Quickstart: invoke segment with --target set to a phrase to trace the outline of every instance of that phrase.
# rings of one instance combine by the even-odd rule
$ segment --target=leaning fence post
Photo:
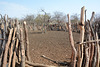
[[[14,50],[14,54],[13,58],[12,67],[15,67],[16,63],[16,54],[18,46],[19,41],[17,37],[16,45]]]
[[[9,47],[11,40],[13,31],[13,27],[10,31],[8,39],[8,41],[5,46],[4,56],[3,59],[3,63],[2,67],[6,67],[7,63],[7,56]]]
[[[16,27],[14,30],[14,34],[13,34],[11,46],[9,59],[8,66],[9,67],[10,67],[13,54],[13,48],[15,44],[15,39],[16,31]]]
[[[71,64],[72,67],[76,67],[76,60],[77,52],[74,46],[74,42],[72,32],[71,27],[71,23],[69,14],[66,16],[68,16],[68,20],[69,24],[68,28],[69,30],[69,38],[72,49],[72,56],[73,54]]]

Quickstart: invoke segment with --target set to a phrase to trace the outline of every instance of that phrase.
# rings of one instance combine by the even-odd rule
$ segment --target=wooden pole
[[[90,29],[91,31],[91,33],[93,37],[93,39],[95,39],[95,35],[94,31],[92,27],[93,20],[95,15],[95,12],[92,12],[92,16],[90,20],[90,22],[88,19]]]
[[[87,20],[86,13],[87,9],[86,11],[85,9],[85,24],[86,22],[86,18]]]
[[[94,54],[94,43],[91,43],[91,50],[90,61],[90,67],[92,67],[92,63]]]
[[[0,40],[0,58],[1,56],[0,61],[0,67],[1,65],[2,58],[1,60],[2,56],[2,40]],[[2,31],[0,29],[0,38],[2,38]]]
[[[96,66],[97,67],[99,67],[99,46],[98,35],[96,31],[96,36],[97,44],[96,42],[97,50],[97,58],[96,58],[97,60],[96,63],[97,61]]]
[[[37,63],[33,63],[29,61],[25,61],[25,63],[31,66],[36,67],[56,67],[58,66],[53,66],[41,64]]]
[[[16,61],[16,54],[18,46],[19,41],[17,37],[16,45],[14,50],[14,54],[13,58],[12,67],[15,67]]]
[[[66,16],[68,16],[68,20],[69,24],[68,28],[69,30],[69,38],[71,45],[73,53],[72,56],[73,54],[73,58],[71,64],[72,67],[76,67],[76,60],[77,52],[74,46],[74,42],[72,32],[71,27],[71,23],[69,14]]]
[[[25,53],[24,46],[23,35],[23,31],[24,30],[20,29],[21,33],[21,67],[25,67]]]
[[[89,49],[85,44],[85,52],[86,60],[85,67],[89,67],[89,53],[88,49]]]
[[[28,36],[28,32],[26,26],[26,22],[24,20],[24,28],[25,38],[26,50],[26,56],[28,61],[32,61],[30,60],[29,47],[29,43]]]
[[[15,27],[14,32],[11,45],[10,53],[9,60],[8,67],[10,67],[11,63],[11,61],[13,53],[13,48],[15,45],[15,39],[16,29]]]
[[[84,30],[85,32],[84,27],[84,18],[85,8],[84,5],[81,9],[81,24],[80,29],[81,27],[80,32],[80,42],[84,42]],[[82,66],[83,56],[83,45],[79,46],[81,47],[81,55],[79,54],[77,67],[81,67]]]
[[[16,18],[15,23],[17,27],[17,29],[16,34],[18,35],[16,35],[19,40],[21,39],[20,36],[21,38],[20,29],[20,25],[17,19]],[[20,44],[18,47],[18,61],[21,61],[21,55],[20,48]]]
[[[16,22],[17,30],[17,36],[20,41],[20,36],[21,38],[20,33],[20,24],[16,18]]]
[[[0,39],[4,38],[3,37],[3,35],[2,24],[3,21],[1,20],[3,19],[1,14],[0,13],[1,18],[0,23]],[[0,49],[2,46],[2,40],[0,40]]]
[[[2,38],[3,40],[2,35],[2,30],[0,28],[0,49],[2,46]]]
[[[7,63],[7,58],[9,46],[11,41],[13,31],[13,27],[10,31],[8,39],[8,41],[5,46],[4,56],[3,59],[3,63],[2,67],[6,67]]]
[[[4,38],[3,37],[3,31],[2,26],[3,28],[2,24],[3,22],[3,18],[1,14],[0,13],[1,18],[0,23],[0,39]],[[0,41],[0,54],[1,52],[0,57],[1,57],[0,60],[0,65],[1,67],[2,61],[1,63],[3,54],[2,45],[3,41],[1,39]]]
[[[93,21],[95,14],[95,12],[92,12],[92,15],[90,21],[88,19],[90,30],[92,38],[91,36],[92,41],[94,38],[95,40],[95,35],[94,31],[92,27]],[[95,51],[94,48],[96,48],[95,43],[92,43],[91,48],[92,50],[91,51],[90,62],[90,66],[95,66],[95,62],[93,62],[93,58],[95,57],[92,56],[97,55],[93,52]]]
[[[94,67],[96,67],[97,55],[97,47],[98,46],[94,45],[95,51],[94,49],[94,53],[92,65]],[[96,44],[96,43],[95,42],[95,44]]]
[[[6,16],[4,16],[4,27],[3,34],[3,38],[6,39]],[[6,40],[3,40],[3,45],[2,46],[4,51],[4,48],[6,44]]]

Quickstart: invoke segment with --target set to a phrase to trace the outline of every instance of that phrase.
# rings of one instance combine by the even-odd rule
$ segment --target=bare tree
[[[34,23],[34,17],[35,19],[34,15],[25,15],[27,16],[23,19],[27,22],[30,23]]]
[[[59,23],[62,22],[66,22],[66,15],[64,13],[60,12],[54,12],[54,16],[52,17],[55,21]]]
[[[71,16],[71,22],[74,23],[72,22],[77,23],[79,20],[79,15],[78,14],[74,14],[72,15]]]

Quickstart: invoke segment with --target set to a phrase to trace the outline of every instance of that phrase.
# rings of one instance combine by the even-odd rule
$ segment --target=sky
[[[62,12],[67,15],[69,13],[70,15],[77,14],[75,13],[79,14],[81,13],[81,9],[84,5],[86,10],[87,8],[87,19],[90,19],[91,15],[93,11],[97,14],[100,14],[100,6],[99,8],[100,4],[100,0],[0,0],[0,14],[4,15],[5,14],[6,14],[10,17],[18,18],[22,18],[28,14],[28,15],[32,14],[36,14],[35,15],[39,13],[41,13],[41,9],[43,9],[48,13],[52,14],[52,16],[54,12],[59,11],[57,12]]]

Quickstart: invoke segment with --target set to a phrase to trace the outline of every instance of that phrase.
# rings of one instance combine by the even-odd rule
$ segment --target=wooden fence
[[[29,51],[29,44],[27,28],[25,20],[23,23],[19,23],[17,19],[13,20],[15,19],[8,18],[8,15],[2,16],[1,14],[0,17],[1,15],[0,22],[0,67],[57,67],[55,66],[51,66],[42,64],[34,63],[31,62]],[[100,40],[98,38],[97,29],[96,27],[94,28],[93,29],[92,24],[94,17],[95,13],[93,11],[91,19],[86,21],[85,23],[84,21],[85,7],[82,7],[81,10],[81,14],[80,21],[81,21],[79,25],[80,25],[80,42],[76,43],[74,41],[72,31],[70,17],[69,13],[67,16],[68,16],[68,23],[69,37],[72,50],[71,61],[69,67],[99,67],[99,42]],[[67,63],[66,65],[63,66],[67,67]],[[75,45],[77,45],[76,49],[75,46]]]
[[[0,13],[1,18],[0,19],[0,67],[29,67],[38,66],[47,67],[50,65],[46,65],[37,63],[32,63],[30,57],[29,50],[29,46],[28,33],[26,24],[25,20],[23,23],[21,23],[16,19],[14,19],[8,18],[8,15],[2,16]]]
[[[69,35],[70,41],[72,48],[71,64],[70,66],[73,67],[99,67],[99,62],[100,64],[99,60],[100,62],[99,57],[99,42],[100,40],[98,39],[98,35],[100,35],[100,34],[96,34],[98,33],[96,29],[98,28],[93,28],[92,26],[95,13],[93,11],[91,19],[86,21],[85,23],[84,21],[85,7],[82,7],[81,9],[81,13],[80,22],[81,20],[80,25],[80,42],[76,44],[75,44],[73,39],[71,27],[71,23],[69,13],[68,16],[69,27],[68,25],[69,31]],[[77,45],[77,49],[76,50],[75,45]]]

